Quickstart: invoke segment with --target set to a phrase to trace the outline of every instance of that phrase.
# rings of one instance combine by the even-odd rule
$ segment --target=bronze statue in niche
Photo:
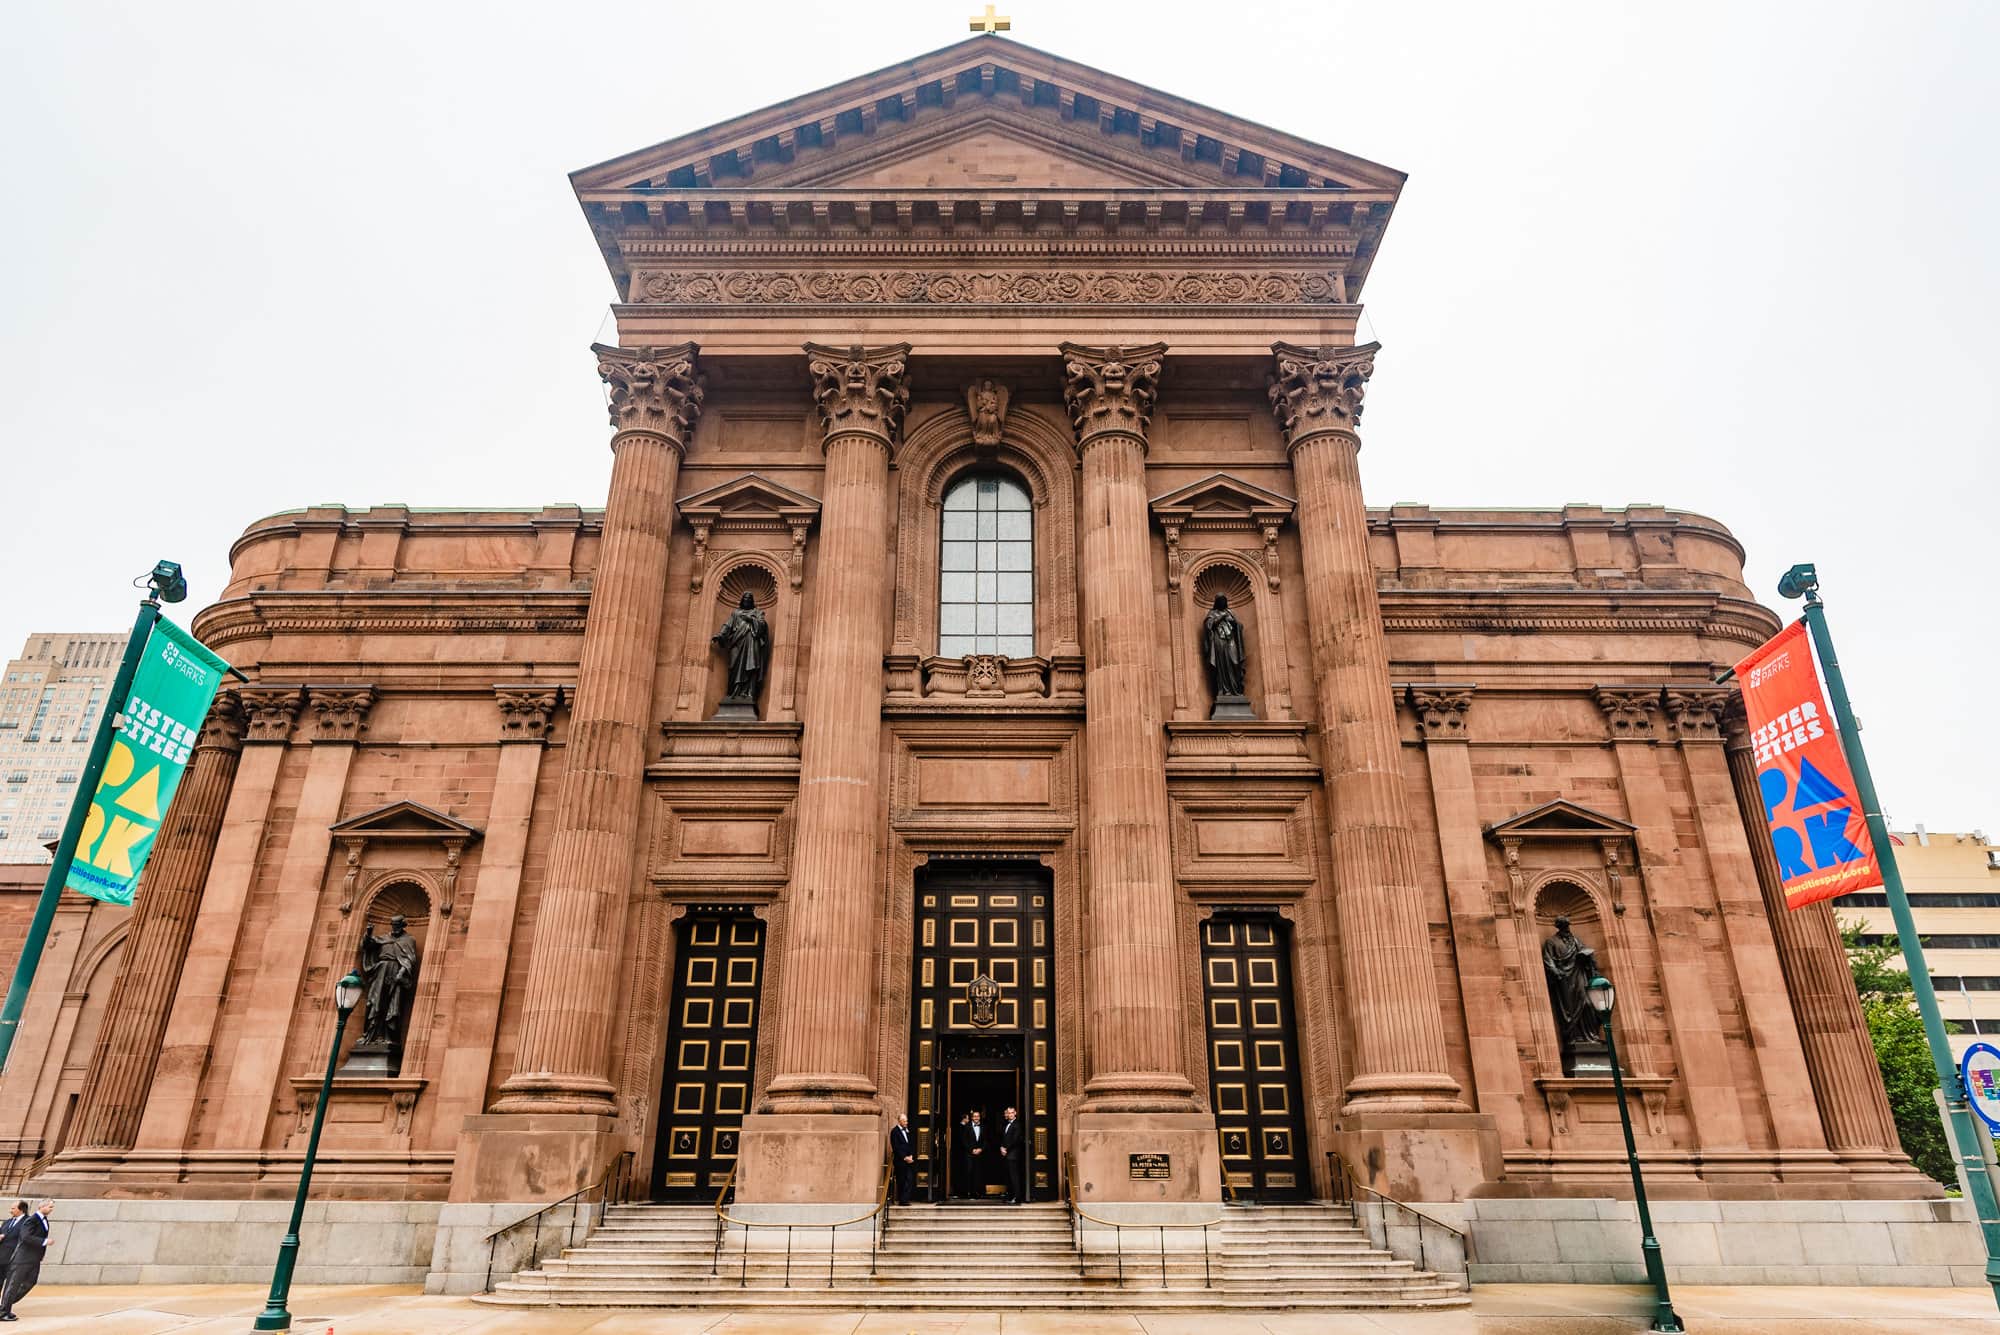
[[[1214,701],[1210,719],[1255,719],[1254,711],[1244,691],[1247,656],[1242,624],[1229,608],[1226,595],[1218,593],[1205,619],[1202,634],[1203,655]]]
[[[403,1048],[403,1030],[414,998],[422,955],[414,938],[407,933],[407,919],[399,913],[390,918],[387,935],[364,934],[361,942],[357,973],[364,985],[362,1033],[339,1073],[346,1075],[399,1075]]]
[[[769,669],[771,636],[764,614],[756,607],[753,593],[745,591],[737,606],[711,640],[728,658],[728,686],[714,716],[718,719],[757,719],[757,698]]]
[[[1568,916],[1556,917],[1554,934],[1544,942],[1541,956],[1566,1075],[1607,1074],[1610,1070],[1601,1017],[1589,1000],[1589,983],[1603,972],[1594,951],[1573,934]]]

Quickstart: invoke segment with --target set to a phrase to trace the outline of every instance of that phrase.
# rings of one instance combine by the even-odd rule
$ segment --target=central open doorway
[[[969,1114],[977,1108],[989,1129],[997,1160],[1001,1114],[1010,1103],[1018,1108],[1023,1127],[1026,1199],[1055,1200],[1061,1190],[1056,1129],[1052,899],[1049,871],[1033,861],[940,859],[917,871],[911,1026],[909,1109],[916,1136],[917,1194],[931,1202],[999,1200],[1008,1192],[1004,1166],[975,1163],[966,1152]]]
[[[998,1153],[1005,1108],[1021,1108],[1022,1048],[1020,1037],[973,1039],[947,1037],[943,1040],[947,1155],[945,1167],[945,1199],[982,1201],[1006,1196],[1006,1168]],[[971,1127],[973,1114],[978,1114],[982,1131],[975,1139]]]

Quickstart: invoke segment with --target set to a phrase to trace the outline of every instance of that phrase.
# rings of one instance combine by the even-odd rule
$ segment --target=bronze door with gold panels
[[[994,1130],[1006,1103],[1018,1100],[1028,1149],[1027,1186],[1030,1199],[1053,1199],[1057,1191],[1054,1032],[1053,935],[1049,876],[1037,863],[947,862],[919,869],[915,896],[909,1113],[916,1135],[918,1192],[930,1200],[993,1198],[1005,1193],[1005,1174],[972,1171],[954,1152],[960,1137],[957,1117],[978,1106]]]
[[[653,1179],[654,1199],[709,1199],[723,1184],[735,1163],[743,1120],[751,1096],[765,924],[751,916],[717,913],[690,914],[677,925],[678,939]]]
[[[1276,915],[1217,915],[1202,924],[1202,956],[1211,1098],[1222,1148],[1224,1180],[1236,1195],[1275,1200],[1305,1198],[1309,1186],[1287,930]]]

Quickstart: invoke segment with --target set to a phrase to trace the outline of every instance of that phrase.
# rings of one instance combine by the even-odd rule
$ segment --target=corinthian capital
[[[907,343],[874,348],[855,346],[841,348],[807,343],[804,347],[825,438],[856,433],[878,440],[886,450],[893,449],[908,402],[907,359],[911,349]]]
[[[643,431],[662,436],[683,452],[701,408],[705,385],[695,366],[697,344],[689,343],[674,346],[625,348],[593,343],[592,349],[598,356],[598,372],[610,391],[609,420],[617,432]]]
[[[246,717],[246,741],[287,743],[296,719],[304,704],[306,694],[298,686],[243,686],[237,693]]]
[[[248,718],[240,691],[232,688],[223,688],[216,696],[198,734],[197,749],[205,748],[236,752],[242,748],[248,722]]]
[[[1315,436],[1336,432],[1355,433],[1362,411],[1366,383],[1372,374],[1378,343],[1352,347],[1307,348],[1278,342],[1272,346],[1277,368],[1269,381],[1268,396],[1291,449]]]
[[[1145,442],[1166,346],[1162,343],[1126,348],[1098,348],[1066,343],[1059,346],[1064,360],[1064,391],[1079,450],[1096,438],[1121,434]]]

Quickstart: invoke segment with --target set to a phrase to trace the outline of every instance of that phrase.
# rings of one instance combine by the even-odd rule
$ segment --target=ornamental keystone
[[[1158,343],[1135,347],[1098,348],[1064,342],[1059,348],[1064,360],[1064,393],[1080,451],[1097,438],[1116,435],[1135,438],[1144,446],[1167,344]]]
[[[1278,342],[1272,346],[1277,368],[1269,382],[1268,396],[1291,450],[1313,437],[1334,432],[1355,433],[1362,413],[1366,382],[1372,375],[1378,342],[1354,347],[1310,348]]]
[[[911,348],[908,343],[871,348],[856,345],[843,348],[808,343],[804,345],[825,440],[850,433],[868,436],[881,443],[885,450],[893,450],[908,402],[907,361]]]
[[[609,422],[618,432],[645,431],[662,437],[684,452],[704,397],[704,382],[694,366],[698,347],[692,342],[674,346],[625,348],[600,344],[590,345],[599,358],[597,371],[609,389]]]

